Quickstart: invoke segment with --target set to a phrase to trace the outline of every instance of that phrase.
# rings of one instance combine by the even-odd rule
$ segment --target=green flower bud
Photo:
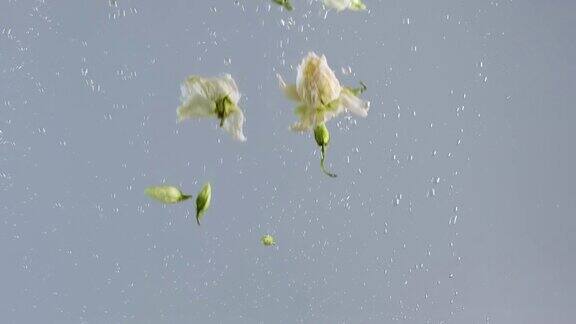
[[[145,189],[145,194],[154,199],[167,204],[176,203],[186,200],[192,197],[191,195],[187,195],[182,193],[179,189],[173,186],[152,186]]]
[[[330,135],[328,130],[324,124],[320,124],[315,127],[314,131],[314,135],[316,142],[321,148],[321,162],[320,160],[321,169],[325,174],[331,177],[337,177],[337,174],[331,173],[326,170],[324,165],[326,148],[330,140]]]
[[[216,101],[216,107],[215,112],[217,116],[220,120],[220,127],[222,127],[224,123],[224,121],[236,108],[235,104],[232,101],[229,97],[230,96],[225,96]]]
[[[271,0],[275,3],[283,7],[288,11],[289,11],[293,10],[293,6],[291,4],[289,0]]]
[[[319,124],[314,130],[314,136],[318,146],[327,146],[329,142],[330,138],[330,134],[327,128],[326,128],[325,124]]]
[[[262,244],[265,246],[271,246],[276,244],[274,237],[268,234],[266,235],[264,235],[261,239]]]
[[[210,183],[206,183],[203,187],[201,191],[199,193],[196,200],[196,219],[199,226],[200,224],[200,220],[203,216],[203,215],[207,210],[210,206],[211,198],[211,187]]]

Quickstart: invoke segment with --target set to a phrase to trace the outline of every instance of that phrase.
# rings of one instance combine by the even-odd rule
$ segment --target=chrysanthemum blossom
[[[278,75],[279,84],[287,97],[299,103],[294,112],[300,120],[292,125],[291,129],[295,131],[309,131],[344,112],[353,114],[362,117],[366,117],[370,106],[369,102],[356,97],[366,88],[356,89],[346,87],[342,87],[331,68],[330,68],[324,55],[319,56],[311,51],[302,61],[297,70],[297,75],[296,84],[287,84],[282,77]]]
[[[198,76],[189,76],[181,85],[181,104],[177,110],[178,122],[191,118],[214,117],[220,119],[220,127],[224,128],[235,139],[241,141],[247,141],[243,133],[244,114],[238,106],[241,95],[235,82],[229,73],[220,77],[206,78]]]

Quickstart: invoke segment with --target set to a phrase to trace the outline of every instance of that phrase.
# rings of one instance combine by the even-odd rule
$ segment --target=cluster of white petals
[[[331,8],[340,11],[347,9],[356,11],[361,10],[365,10],[366,8],[365,4],[360,0],[323,0],[324,5],[328,8]]]
[[[342,113],[350,113],[360,117],[366,117],[369,109],[370,103],[357,97],[355,93],[349,88],[341,86],[332,69],[330,68],[324,55],[319,56],[311,51],[302,61],[297,70],[297,75],[296,84],[287,84],[279,74],[278,76],[279,84],[287,97],[299,103],[295,111],[299,121],[292,125],[291,129],[295,131],[307,131],[311,130],[318,125],[322,124]]]

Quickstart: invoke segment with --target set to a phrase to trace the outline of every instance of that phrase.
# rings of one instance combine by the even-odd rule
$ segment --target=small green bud
[[[331,177],[337,177],[337,175],[326,170],[324,165],[326,149],[328,144],[330,140],[330,135],[328,130],[324,124],[320,124],[315,127],[314,131],[314,135],[316,142],[321,148],[321,158],[320,162],[321,170],[327,175]]]
[[[291,4],[289,0],[271,0],[275,3],[283,7],[288,11],[292,11],[293,10],[293,6]]]
[[[326,124],[321,124],[317,126],[316,126],[314,130],[314,136],[318,146],[324,147],[328,145],[330,138],[330,134],[328,130],[325,125]]]
[[[191,195],[186,195],[182,193],[179,189],[173,186],[152,186],[145,189],[145,194],[154,199],[167,204],[176,203],[186,200],[192,197]]]
[[[265,246],[271,246],[276,244],[274,237],[268,234],[266,235],[264,235],[261,239],[262,244]]]
[[[229,97],[230,96],[225,96],[216,101],[216,107],[215,112],[217,116],[220,120],[220,127],[222,127],[225,119],[236,109],[235,105]]]
[[[207,210],[210,206],[211,198],[211,187],[210,183],[206,183],[203,187],[201,191],[199,193],[196,200],[196,219],[199,226],[200,224],[200,220],[203,216],[203,215]]]

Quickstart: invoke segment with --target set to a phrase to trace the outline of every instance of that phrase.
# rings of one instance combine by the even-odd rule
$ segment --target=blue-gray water
[[[326,12],[318,1],[291,0],[296,8],[289,14],[263,0],[215,1],[69,1],[1,1],[0,11],[0,323],[572,323],[576,304],[575,215],[575,113],[576,1],[431,1],[365,0],[369,12]],[[277,88],[276,72],[294,83],[298,63],[309,50],[325,54],[343,84],[354,85],[361,80],[367,84],[371,109],[366,119],[341,117],[329,123],[332,137],[327,163],[340,177],[331,180],[319,171],[319,154],[312,137],[289,132],[294,106]],[[235,142],[211,120],[176,122],[180,82],[190,73],[208,76],[232,73],[243,95],[240,104],[246,115],[246,143]],[[213,201],[201,227],[195,225],[193,200],[164,207],[143,195],[145,187],[166,182],[194,194],[206,180],[213,184]],[[265,248],[258,239],[267,232],[277,237],[277,247]]]

